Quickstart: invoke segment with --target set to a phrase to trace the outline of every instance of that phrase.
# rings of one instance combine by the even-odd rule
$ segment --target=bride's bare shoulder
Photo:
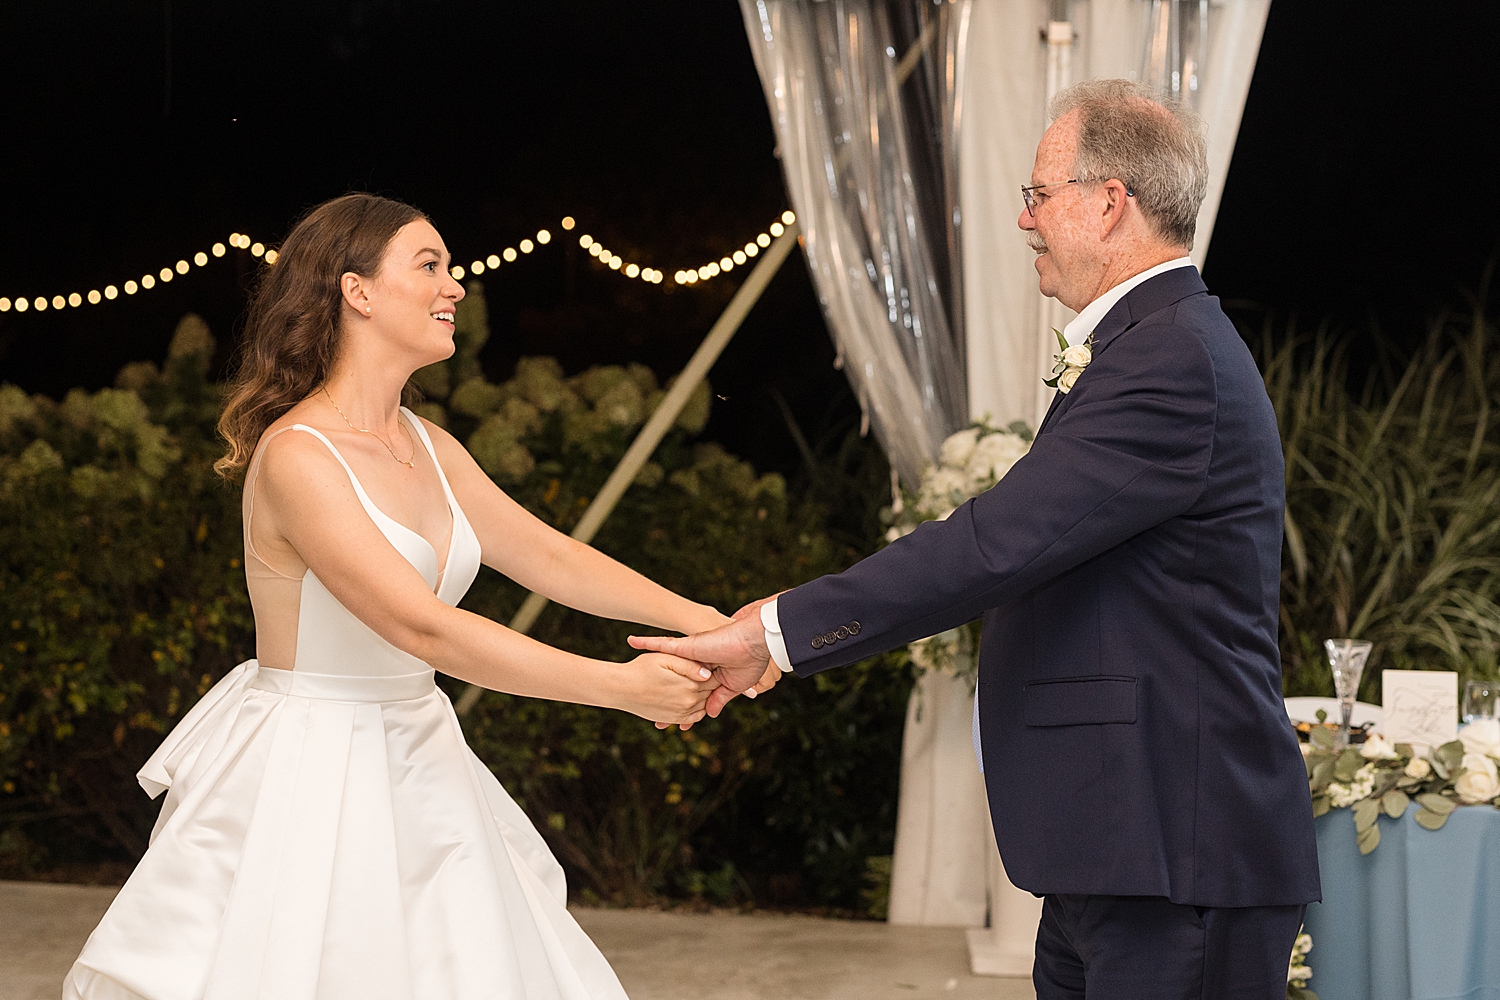
[[[348,487],[348,478],[328,445],[316,435],[303,432],[286,433],[298,425],[309,426],[328,437],[331,429],[320,427],[304,413],[300,405],[293,408],[265,429],[257,446],[257,484],[269,487],[272,492],[292,496],[320,487],[341,483]]]

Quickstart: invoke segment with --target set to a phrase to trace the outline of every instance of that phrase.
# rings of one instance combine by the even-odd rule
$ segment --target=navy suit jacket
[[[1306,768],[1282,704],[1278,614],[1285,470],[1275,416],[1251,354],[1193,267],[1164,272],[1131,290],[1097,325],[1091,362],[1069,394],[1059,394],[1029,451],[1000,482],[941,522],[930,522],[840,574],[822,577],[779,596],[778,617],[794,668],[801,677],[838,667],[983,616],[979,682],[982,751],[994,831],[1011,882],[1036,894],[1072,893],[1162,896],[1183,904],[1226,907],[1300,904],[1321,898]]]

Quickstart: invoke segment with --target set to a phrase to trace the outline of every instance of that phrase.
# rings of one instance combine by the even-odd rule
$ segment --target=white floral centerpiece
[[[926,469],[916,494],[898,494],[889,512],[890,524],[886,537],[889,543],[907,534],[925,521],[946,519],[963,503],[993,487],[1029,449],[1033,433],[1019,420],[1002,431],[981,420],[944,440],[938,461]],[[919,673],[930,671],[973,680],[977,673],[977,623],[973,623],[909,644],[912,660]]]
[[[1319,1000],[1318,995],[1306,986],[1312,975],[1312,971],[1306,962],[1306,957],[1313,945],[1312,937],[1303,931],[1297,936],[1289,961],[1287,980],[1287,1000]]]
[[[1360,852],[1370,854],[1380,843],[1379,817],[1383,813],[1394,819],[1400,818],[1414,801],[1419,807],[1413,819],[1427,830],[1439,830],[1456,807],[1488,804],[1500,808],[1500,721],[1489,719],[1474,722],[1460,729],[1457,739],[1422,754],[1406,743],[1392,744],[1379,734],[1371,734],[1362,745],[1335,751],[1333,732],[1323,726],[1313,727],[1309,742],[1302,745],[1315,817],[1336,808],[1351,808],[1355,823]]]

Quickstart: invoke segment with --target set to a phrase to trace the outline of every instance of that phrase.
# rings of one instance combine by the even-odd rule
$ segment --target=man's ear
[[[1129,209],[1129,197],[1128,189],[1122,181],[1112,178],[1101,183],[1100,188],[1103,198],[1100,219],[1100,239],[1108,239],[1125,217]]]

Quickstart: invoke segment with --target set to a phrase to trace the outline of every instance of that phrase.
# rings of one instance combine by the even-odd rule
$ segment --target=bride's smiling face
[[[450,257],[439,234],[429,221],[418,219],[403,226],[390,241],[376,275],[372,279],[350,274],[344,276],[345,304],[354,311],[352,329],[363,327],[420,367],[452,356],[456,305],[466,293],[448,271]]]

